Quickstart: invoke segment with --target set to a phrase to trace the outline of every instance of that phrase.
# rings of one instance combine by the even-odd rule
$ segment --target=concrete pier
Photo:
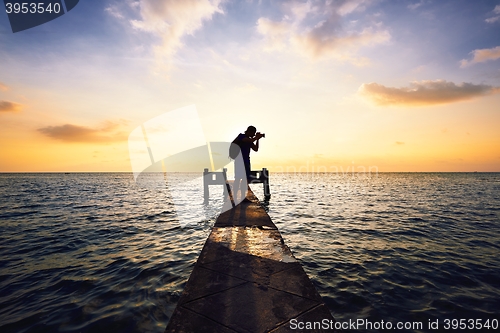
[[[211,233],[208,238],[171,318],[164,332],[281,332],[322,332],[326,330],[319,328],[310,330],[294,328],[289,321],[296,318],[296,322],[308,323],[327,321],[331,323],[335,321],[300,264],[294,257],[284,242],[278,230],[253,193],[249,191],[249,202],[244,201],[235,207],[222,213],[218,218]]]

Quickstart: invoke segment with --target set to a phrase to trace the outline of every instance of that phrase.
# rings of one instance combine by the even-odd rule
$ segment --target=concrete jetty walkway
[[[299,332],[321,332],[326,330],[319,329],[305,330],[291,324],[290,320],[295,319],[292,323],[321,322],[326,319],[333,324],[335,321],[301,266],[284,243],[278,230],[251,190],[247,196],[251,202],[243,202],[219,216],[207,240],[170,320],[164,332]]]

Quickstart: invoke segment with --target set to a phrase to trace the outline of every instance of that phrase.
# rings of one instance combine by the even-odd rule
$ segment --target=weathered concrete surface
[[[243,202],[219,216],[210,235],[207,240],[167,327],[165,332],[296,332],[304,330],[291,329],[290,320],[295,318],[299,321],[320,322],[325,319],[335,321],[301,266],[284,243],[279,232],[253,193],[249,191],[249,202]],[[323,330],[308,330],[308,332],[319,332]]]

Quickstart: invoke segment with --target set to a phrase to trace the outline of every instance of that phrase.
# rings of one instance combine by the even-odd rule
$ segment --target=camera
[[[265,138],[265,133],[262,133],[258,132],[255,134],[260,135],[261,135],[262,138]]]

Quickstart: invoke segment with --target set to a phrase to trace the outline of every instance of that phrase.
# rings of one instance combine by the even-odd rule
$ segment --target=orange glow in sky
[[[250,124],[266,134],[259,152],[252,154],[252,166],[256,169],[267,166],[271,171],[329,171],[375,167],[379,172],[416,171],[500,171],[500,41],[498,37],[500,5],[490,1],[459,3],[453,1],[427,2],[418,1],[378,2],[355,0],[329,1],[236,2],[215,0],[191,1],[166,1],[138,0],[137,2],[85,1],[61,18],[28,30],[12,34],[6,15],[0,14],[0,166],[0,172],[68,172],[131,171],[127,140],[132,130],[158,115],[189,105],[196,105],[207,141],[231,141]]]

